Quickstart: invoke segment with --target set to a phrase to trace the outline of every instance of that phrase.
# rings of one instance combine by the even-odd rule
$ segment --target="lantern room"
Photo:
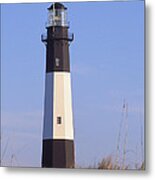
[[[67,9],[63,4],[59,3],[53,3],[48,9],[48,19],[46,27],[47,25],[47,27],[56,26],[67,26],[68,28],[67,13]]]

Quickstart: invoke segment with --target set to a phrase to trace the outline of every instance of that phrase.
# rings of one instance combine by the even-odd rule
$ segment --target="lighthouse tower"
[[[71,87],[69,53],[69,45],[72,40],[73,42],[73,34],[68,33],[69,26],[67,20],[66,11],[67,13],[67,8],[63,4],[59,3],[53,3],[48,9],[48,21],[46,25],[47,35],[42,35],[42,41],[46,46],[46,69],[45,92],[44,120],[43,133],[42,160],[42,167],[67,168],[74,168],[74,142],[73,119],[72,108]]]

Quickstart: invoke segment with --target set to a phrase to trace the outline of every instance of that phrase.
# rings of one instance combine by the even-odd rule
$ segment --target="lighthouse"
[[[67,8],[63,4],[59,3],[53,3],[48,9],[48,20],[46,24],[46,28],[47,34],[41,36],[42,41],[46,46],[46,66],[45,89],[45,94],[44,115],[43,132],[42,155],[42,167],[65,168],[74,168],[74,134],[73,119],[72,106],[71,83],[70,67],[69,50],[69,46],[73,39],[73,34],[69,34],[68,30],[69,28],[69,24],[67,20]]]

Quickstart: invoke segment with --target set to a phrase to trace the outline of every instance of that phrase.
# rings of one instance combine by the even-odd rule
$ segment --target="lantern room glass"
[[[48,14],[48,18],[47,27],[54,26],[68,26],[67,15],[67,11],[64,9],[53,9],[49,10]]]

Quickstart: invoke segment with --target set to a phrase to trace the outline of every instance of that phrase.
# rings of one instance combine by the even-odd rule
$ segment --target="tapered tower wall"
[[[72,106],[71,83],[70,69],[69,48],[69,41],[74,40],[68,36],[68,26],[53,25],[48,27],[47,28],[46,51],[46,69],[45,92],[45,97],[44,116],[43,137],[42,160],[42,167],[68,168],[73,168],[75,163],[74,150],[74,136],[73,119]],[[58,5],[57,8],[61,8]]]

